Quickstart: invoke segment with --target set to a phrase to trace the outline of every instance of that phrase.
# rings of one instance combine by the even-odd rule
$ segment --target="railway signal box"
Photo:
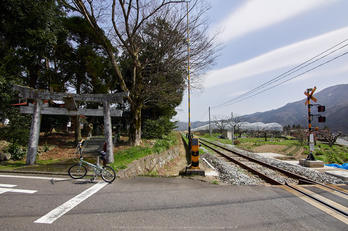
[[[325,106],[319,105],[318,108],[318,112],[325,112]]]
[[[327,122],[326,121],[326,117],[320,116],[318,118],[318,122],[321,123]]]

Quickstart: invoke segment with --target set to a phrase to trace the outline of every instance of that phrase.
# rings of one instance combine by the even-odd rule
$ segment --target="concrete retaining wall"
[[[165,164],[174,159],[178,156],[180,155],[180,144],[177,145],[172,147],[168,150],[160,154],[152,154],[135,161],[129,165],[126,169],[122,170],[119,170],[116,175],[121,178],[126,178],[133,177],[139,175],[144,175],[149,173],[153,171],[156,171],[163,167]]]

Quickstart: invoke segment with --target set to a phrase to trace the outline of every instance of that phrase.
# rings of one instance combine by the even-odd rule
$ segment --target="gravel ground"
[[[256,185],[264,183],[264,181],[237,166],[226,162],[220,159],[215,155],[210,153],[206,150],[201,156],[211,163],[219,172],[219,176],[220,180],[224,183],[238,185]],[[272,158],[262,156],[255,153],[249,152],[242,150],[236,148],[231,145],[225,145],[217,142],[217,144],[222,145],[228,148],[241,153],[245,155],[250,156],[277,167],[285,169],[289,171],[306,177],[310,179],[321,183],[328,184],[341,184],[345,182],[338,178],[307,168],[300,166],[292,165],[282,161]],[[277,181],[284,182],[284,180],[280,176]],[[269,171],[273,171],[268,169],[266,174],[274,174]],[[291,183],[297,183],[295,182],[288,182]]]

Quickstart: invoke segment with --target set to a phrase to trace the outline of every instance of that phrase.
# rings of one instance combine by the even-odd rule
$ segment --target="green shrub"
[[[238,145],[237,146],[241,144],[241,141],[239,140],[234,140],[234,145]]]
[[[28,143],[30,132],[30,130],[28,129],[22,128],[18,127],[20,128],[8,129],[6,133],[7,137],[7,140],[12,143],[15,143],[19,145],[26,146]]]
[[[315,152],[315,155],[319,156],[317,155],[323,155],[326,153],[322,150],[319,150]]]
[[[171,122],[169,118],[165,117],[160,117],[159,119],[155,120],[148,120],[144,122],[144,125],[142,130],[143,132],[143,137],[149,139],[162,139],[164,135],[168,135],[172,130],[176,128],[175,122]]]
[[[11,159],[15,160],[19,160],[23,159],[23,157],[27,154],[26,150],[16,143],[12,143],[7,147],[6,152],[7,152],[11,154]]]

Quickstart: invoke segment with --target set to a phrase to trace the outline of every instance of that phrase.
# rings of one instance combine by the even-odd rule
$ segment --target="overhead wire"
[[[244,100],[252,97],[282,84],[300,76],[306,73],[330,62],[338,58],[344,56],[342,55],[341,55],[321,64],[302,73],[283,82],[258,93],[252,95],[248,97],[247,96],[268,86],[275,83],[296,72],[299,71],[308,66],[342,49],[347,46],[348,46],[348,43],[328,53],[327,52],[331,50],[345,42],[348,41],[348,39],[346,39],[324,51],[308,60],[278,76],[255,88],[226,102],[212,107],[210,108],[221,108]]]
[[[348,52],[346,52],[333,58],[312,68],[306,71],[291,78],[283,81],[260,92],[258,92],[246,98],[243,98],[237,101],[231,103],[225,106],[227,106],[236,103],[240,102],[247,99],[260,94],[271,89],[276,87],[289,81],[294,79],[311,71],[320,67],[337,59],[343,56],[348,54]]]

